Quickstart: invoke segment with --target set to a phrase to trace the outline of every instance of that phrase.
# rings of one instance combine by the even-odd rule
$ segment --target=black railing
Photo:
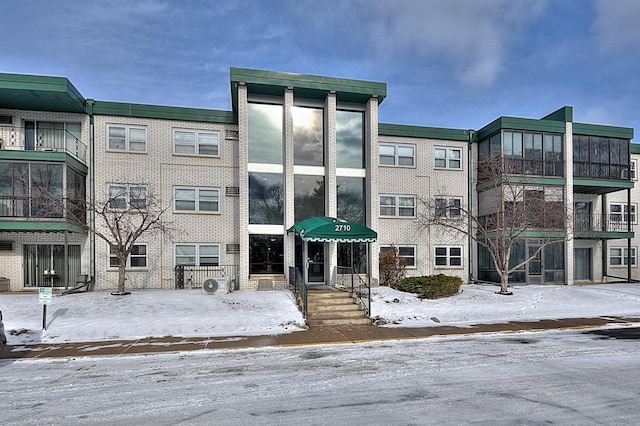
[[[574,232],[629,232],[629,225],[625,216],[624,218],[621,214],[597,215],[583,215],[579,214],[574,217]],[[631,223],[631,231],[633,232],[634,227]]]
[[[297,268],[293,267],[289,267],[289,286],[291,290],[295,293],[298,299],[304,319],[308,318],[307,317],[307,303],[308,289],[304,281],[301,271]]]
[[[205,279],[210,278],[226,278],[229,291],[237,290],[238,282],[239,265],[201,266],[184,266],[180,265],[175,267],[174,271],[175,275],[175,289],[184,289],[201,288]]]
[[[362,278],[353,267],[349,267],[337,266],[336,287],[346,289],[357,297],[367,316],[371,316],[371,291],[370,284],[362,279]]]
[[[83,162],[86,162],[87,146],[79,139],[67,130],[61,129],[39,129],[27,137],[28,130],[17,127],[0,126],[0,149],[9,150],[40,151],[57,151],[66,152],[74,156]]]

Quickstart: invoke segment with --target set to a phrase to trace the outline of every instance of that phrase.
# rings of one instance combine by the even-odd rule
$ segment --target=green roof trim
[[[565,106],[553,112],[542,118],[542,120],[547,120],[567,122],[573,122],[573,107],[569,106]]]
[[[519,130],[541,132],[560,133],[564,134],[566,129],[564,121],[559,121],[548,119],[534,119],[511,117],[504,117],[504,116],[495,120],[491,123],[478,130],[477,140],[481,140],[502,129]]]
[[[630,145],[631,153],[634,154],[640,154],[640,143],[631,143]]]
[[[473,131],[461,129],[440,128],[432,127],[416,126],[396,124],[378,123],[378,134],[382,136],[388,136],[409,137],[435,139],[460,141],[469,142],[470,132],[473,138]]]
[[[634,134],[634,128],[612,126],[591,124],[579,123],[573,123],[573,134],[579,135],[596,136],[608,137],[633,140]]]
[[[376,97],[380,104],[387,95],[387,87],[386,83],[370,81],[321,76],[250,69],[230,67],[230,78],[232,97],[232,103],[235,110],[237,106],[237,90],[238,84],[246,84],[250,93],[273,95],[280,95],[288,88],[292,88],[296,97],[317,99],[322,99],[330,92],[335,92],[338,101],[361,103],[365,103],[372,97]]]
[[[13,109],[43,111],[85,113],[85,99],[66,77],[58,77],[16,74],[0,73],[0,107]]]
[[[34,220],[28,221],[5,220],[0,222],[0,232],[65,232],[65,231],[77,233],[87,233],[86,229],[80,226],[67,223],[63,221],[44,220],[32,221]]]
[[[159,119],[207,122],[211,123],[232,124],[238,123],[232,111],[203,109],[195,108],[142,104],[118,102],[100,101],[95,100],[92,109],[94,115],[107,115]]]
[[[11,150],[0,150],[0,160],[6,160],[20,162],[26,162],[30,161],[35,162],[49,162],[64,163],[72,167],[82,173],[86,174],[88,173],[88,169],[87,165],[73,156],[65,152],[39,151]]]

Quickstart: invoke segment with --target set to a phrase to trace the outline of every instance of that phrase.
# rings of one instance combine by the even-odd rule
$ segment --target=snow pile
[[[42,331],[43,309],[37,294],[0,294],[0,308],[3,314],[9,345],[127,339],[170,336],[229,336],[281,334],[307,329],[304,320],[296,305],[293,294],[288,291],[235,292],[228,294],[204,295],[198,290],[134,290],[130,296],[112,296],[108,291],[96,291],[55,297],[47,307],[47,331]],[[481,323],[579,317],[616,316],[640,316],[640,284],[608,284],[584,286],[513,286],[514,296],[497,295],[495,286],[463,285],[461,293],[455,296],[436,300],[420,300],[414,294],[400,292],[387,287],[373,288],[372,293],[372,315],[377,324],[386,326],[423,327],[446,325],[462,326]]]

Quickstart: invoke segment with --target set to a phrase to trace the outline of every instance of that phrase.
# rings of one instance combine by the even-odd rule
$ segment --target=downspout
[[[467,208],[469,212],[473,207],[473,181],[472,146],[475,133],[474,129],[469,129],[468,134],[468,207]],[[468,242],[468,267],[469,283],[474,283],[473,272],[474,268],[473,255],[473,240],[470,233],[473,232],[472,221],[471,217],[468,215],[468,232],[467,236]]]
[[[627,232],[629,236],[627,239],[627,256],[628,254],[627,263],[627,273],[628,277],[626,281],[631,282],[632,276],[632,254],[631,256],[632,244],[631,238],[630,236],[632,231],[631,218],[631,190],[629,187],[627,190]]]
[[[89,148],[89,195],[90,199],[89,220],[89,233],[90,255],[90,268],[89,272],[91,281],[95,282],[95,273],[96,269],[95,260],[96,252],[94,228],[95,230],[95,212],[93,206],[95,206],[95,130],[93,109],[95,101],[92,99],[87,99],[86,103],[90,121]]]
[[[603,269],[602,276],[601,280],[604,282],[605,277],[608,277],[608,241],[606,238],[602,238],[602,243],[601,262]],[[609,218],[607,214],[607,195],[603,193],[601,203],[601,216],[603,219],[603,231],[609,231]]]

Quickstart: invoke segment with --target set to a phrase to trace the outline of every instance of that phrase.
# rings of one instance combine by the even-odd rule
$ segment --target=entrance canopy
[[[332,242],[375,242],[377,237],[377,233],[364,225],[336,218],[326,217],[313,217],[301,221],[294,224],[287,232],[295,232],[305,241]]]

